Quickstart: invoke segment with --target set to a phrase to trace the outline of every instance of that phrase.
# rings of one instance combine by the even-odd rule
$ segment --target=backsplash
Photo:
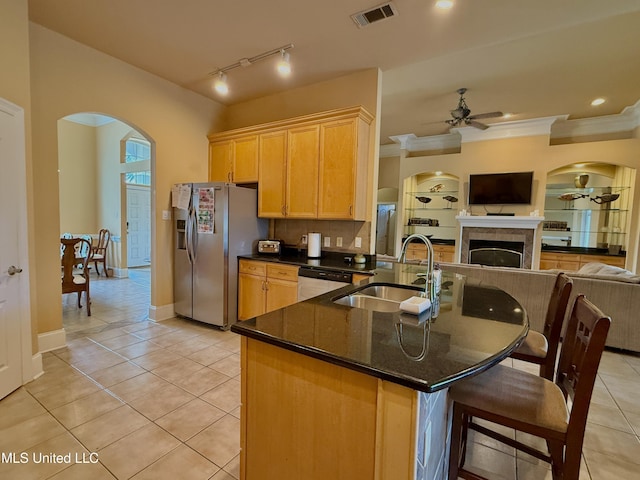
[[[283,240],[287,246],[297,246],[307,248],[301,244],[301,237],[311,232],[320,232],[322,235],[322,251],[365,253],[369,253],[371,241],[371,222],[355,221],[304,220],[298,220],[278,219],[273,221],[273,238]],[[355,238],[360,236],[362,244],[360,248],[355,248]],[[330,237],[331,247],[325,247],[325,237]],[[338,236],[342,238],[342,247],[336,246]]]

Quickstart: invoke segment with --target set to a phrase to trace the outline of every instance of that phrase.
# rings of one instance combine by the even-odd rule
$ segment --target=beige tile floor
[[[129,279],[92,277],[92,318],[77,309],[74,294],[63,299],[64,326],[68,334],[68,347],[44,354],[45,374],[0,401],[0,453],[25,453],[30,463],[0,462],[0,479],[195,479],[230,480],[239,478],[239,340],[236,335],[181,318],[155,323],[147,320],[149,301],[149,270],[132,270]],[[585,441],[581,480],[640,479],[640,357],[605,351],[593,399]],[[468,455],[468,465],[485,472],[492,478],[528,480],[551,479],[549,467],[476,434]],[[33,463],[43,454],[71,454],[71,461]],[[520,361],[515,367],[530,368]]]

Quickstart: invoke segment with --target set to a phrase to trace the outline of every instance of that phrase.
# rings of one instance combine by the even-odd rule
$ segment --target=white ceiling
[[[388,136],[412,133],[421,136],[446,133],[449,127],[443,122],[457,103],[456,88],[467,87],[466,101],[474,114],[497,110],[513,113],[512,121],[563,114],[578,118],[616,114],[640,100],[640,0],[455,0],[454,9],[444,12],[434,9],[435,0],[393,0],[398,16],[359,29],[349,16],[377,5],[376,0],[327,0],[310,3],[296,0],[90,0],[29,0],[29,15],[34,22],[217,101],[228,105],[377,66],[383,71],[381,143],[389,143]],[[291,57],[294,73],[285,81],[271,71],[276,57],[228,72],[231,93],[223,99],[211,89],[211,71],[293,42]],[[597,96],[608,99],[604,106],[590,107],[590,101]]]

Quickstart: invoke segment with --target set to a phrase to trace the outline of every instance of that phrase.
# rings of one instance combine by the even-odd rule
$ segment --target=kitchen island
[[[349,286],[234,325],[231,330],[242,335],[241,478],[245,480],[296,479],[378,479],[400,480],[445,478],[449,433],[447,388],[451,383],[489,368],[502,360],[522,341],[528,329],[527,314],[514,299],[499,289],[479,284],[472,279],[444,272],[441,292],[432,306],[433,318],[419,317],[397,311],[385,312],[342,305],[332,301],[358,288],[383,283],[419,288],[421,265],[380,264],[373,277],[357,287]]]

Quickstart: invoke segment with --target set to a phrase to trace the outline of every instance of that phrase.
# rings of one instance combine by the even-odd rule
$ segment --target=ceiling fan
[[[476,120],[481,119],[499,117],[503,116],[503,113],[498,111],[480,114],[472,115],[470,110],[465,101],[464,95],[468,88],[461,88],[456,91],[460,96],[460,98],[456,109],[449,111],[453,119],[446,120],[445,122],[452,126],[459,126],[464,123],[466,125],[474,127],[485,131],[489,126]]]

